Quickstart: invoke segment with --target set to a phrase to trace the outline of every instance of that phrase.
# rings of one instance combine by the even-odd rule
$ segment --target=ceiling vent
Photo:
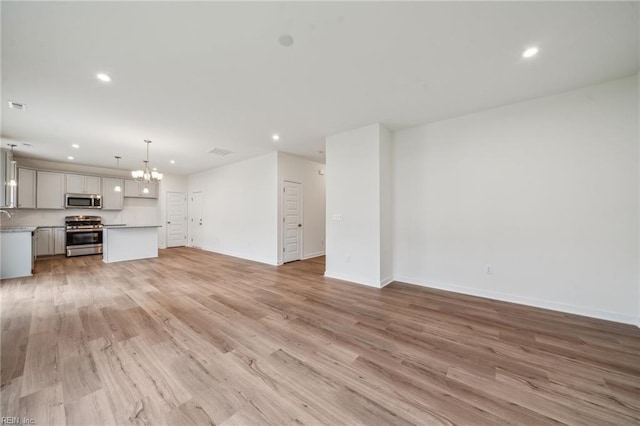
[[[231,154],[232,152],[228,150],[217,148],[215,148],[208,152],[211,154],[219,155],[221,156],[225,156]]]
[[[11,109],[15,109],[21,111],[26,111],[26,105],[21,103],[10,101],[8,101],[9,106]]]

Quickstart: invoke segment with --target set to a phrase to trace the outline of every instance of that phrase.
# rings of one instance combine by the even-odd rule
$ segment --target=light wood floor
[[[35,277],[2,281],[1,415],[33,418],[39,424],[130,424],[176,425],[399,424],[564,424],[623,425],[640,424],[640,329],[630,326],[395,283],[379,290],[323,278],[323,258],[273,267],[187,248],[163,250],[157,259],[103,265],[99,256],[39,261]]]

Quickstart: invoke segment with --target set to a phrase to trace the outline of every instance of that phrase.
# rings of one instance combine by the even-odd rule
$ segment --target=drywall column
[[[326,205],[327,209],[326,240],[326,267],[325,276],[380,288],[391,280],[391,220],[390,215],[391,187],[389,180],[391,176],[390,139],[388,131],[378,124],[376,124],[327,137],[326,143],[326,158],[327,162],[326,181]]]

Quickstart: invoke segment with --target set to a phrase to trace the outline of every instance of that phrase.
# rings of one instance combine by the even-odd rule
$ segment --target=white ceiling
[[[638,4],[633,2],[493,3],[272,3],[78,2],[64,3],[2,2],[2,145],[18,142],[21,155],[62,162],[72,154],[76,163],[113,168],[115,155],[122,155],[122,168],[139,168],[145,155],[144,139],[151,139],[151,164],[166,173],[188,174],[278,149],[321,161],[325,136],[376,122],[398,129],[575,88],[632,74],[639,69]],[[524,47],[538,44],[541,53],[533,60],[523,60],[520,55]],[[27,103],[27,113],[8,109],[7,100]],[[288,33],[296,40],[290,48],[280,46],[277,38]],[[234,152],[223,158],[207,153],[215,147]],[[110,74],[112,82],[105,85],[94,77],[99,72]],[[280,142],[270,140],[274,131],[281,135]]]

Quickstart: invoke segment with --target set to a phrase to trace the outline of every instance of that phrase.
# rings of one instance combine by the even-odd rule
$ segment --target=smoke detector
[[[9,108],[14,109],[21,111],[26,111],[26,104],[16,102],[12,101],[8,101],[9,107]]]
[[[220,155],[220,156],[224,156],[228,155],[232,153],[231,151],[219,148],[215,148],[208,152],[211,154]]]

